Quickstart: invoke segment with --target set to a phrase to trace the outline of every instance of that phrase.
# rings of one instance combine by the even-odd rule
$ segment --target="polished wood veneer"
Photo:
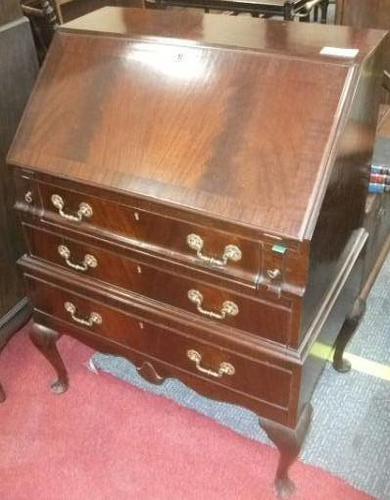
[[[214,265],[213,269],[240,276],[245,280],[255,282],[260,269],[261,256],[259,252],[257,242],[241,238],[230,233],[217,232],[214,228],[199,226],[175,219],[169,219],[158,214],[158,207],[150,207],[151,211],[147,211],[134,200],[134,206],[126,206],[108,202],[95,197],[85,197],[85,194],[64,190],[56,186],[41,184],[40,191],[44,213],[44,217],[49,219],[58,214],[51,200],[52,195],[60,195],[66,204],[65,210],[75,211],[81,203],[87,203],[93,207],[93,215],[90,221],[93,225],[90,230],[95,226],[105,230],[110,233],[120,234],[144,245],[148,244],[151,248],[164,249],[171,254],[174,252],[184,260],[194,260],[196,253],[188,244],[187,237],[192,234],[200,235],[206,248],[202,248],[204,254],[223,255],[225,247],[229,245],[237,245],[244,256],[238,260],[228,259],[226,266]]]
[[[363,225],[368,179],[379,101],[385,32],[321,27],[312,41],[313,27],[247,19],[233,20],[226,16],[106,9],[61,28],[53,41],[48,57],[9,154],[14,170],[17,195],[15,205],[20,215],[28,251],[20,261],[34,307],[33,342],[55,368],[58,378],[52,389],[58,394],[68,389],[68,375],[55,345],[60,334],[67,333],[102,351],[123,355],[135,363],[141,375],[155,383],[174,376],[206,396],[251,408],[282,453],[275,480],[280,494],[292,491],[287,469],[298,454],[311,418],[310,397],[325,362],[314,355],[317,340],[332,345],[358,294],[362,273],[362,252],[368,235]],[[321,55],[321,48],[337,44],[358,50],[352,59]],[[340,340],[335,353],[340,366],[345,342]]]
[[[31,255],[71,269],[76,267],[83,268],[78,270],[86,275],[129,290],[194,314],[202,321],[205,314],[197,312],[197,306],[189,297],[190,290],[200,292],[203,297],[201,307],[205,310],[221,316],[222,306],[225,301],[230,301],[237,305],[238,310],[236,315],[228,314],[224,317],[214,317],[213,320],[225,326],[242,330],[288,345],[292,343],[292,335],[293,307],[299,307],[298,302],[282,298],[271,301],[259,300],[255,301],[224,288],[217,288],[204,281],[204,275],[195,282],[193,270],[189,279],[184,271],[177,277],[177,265],[174,273],[163,272],[157,261],[153,266],[144,265],[142,260],[132,260],[122,257],[111,251],[103,251],[97,247],[85,245],[77,241],[57,236],[52,233],[38,231],[26,226],[27,239]],[[95,267],[84,264],[87,255],[96,258]],[[69,257],[61,256],[59,252],[65,248],[69,250]]]
[[[162,327],[129,315],[98,302],[87,299],[83,296],[74,294],[71,290],[57,288],[38,281],[30,281],[30,293],[38,310],[72,324],[71,313],[64,308],[64,303],[71,302],[75,307],[75,317],[87,322],[92,313],[98,313],[102,318],[102,323],[87,327],[87,331],[125,346],[131,349],[197,375],[234,389],[241,393],[249,395],[260,402],[257,411],[266,406],[266,402],[287,410],[289,403],[293,371],[287,363],[261,363],[247,357],[242,357],[235,352],[204,342],[193,336]],[[190,349],[201,353],[202,365],[212,372],[203,374],[197,370],[195,363],[188,358],[187,354]],[[235,371],[234,376],[217,377],[218,369],[222,363],[231,363]],[[253,384],[253,380],[261,380],[259,384]],[[256,409],[256,403],[252,401],[251,407]]]
[[[287,65],[284,59],[264,52],[238,51],[180,46],[176,48],[166,44],[132,43],[122,38],[97,37],[90,39],[84,36],[61,33],[53,42],[53,51],[59,56],[48,58],[39,88],[33,95],[26,112],[29,125],[22,125],[9,158],[12,163],[41,169],[60,176],[65,171],[81,181],[155,198],[162,193],[165,204],[185,207],[223,219],[238,220],[243,224],[294,238],[302,238],[308,230],[307,207],[311,198],[316,203],[324,196],[317,182],[317,171],[310,168],[312,162],[326,170],[323,154],[331,132],[335,141],[333,117],[338,111],[340,96],[351,81],[353,68],[345,65],[320,65],[312,61],[296,59]],[[295,165],[294,174],[288,183],[272,182],[274,177],[289,178],[291,162]],[[63,76],[58,86],[49,85],[57,74]],[[53,127],[62,122],[61,133],[53,135]],[[161,81],[168,85],[161,100]],[[291,118],[282,122],[277,118],[282,114]],[[285,100],[282,95],[293,94],[295,99]],[[305,85],[296,77],[305,73]],[[83,132],[73,127],[79,122]],[[273,78],[278,78],[278,86],[273,85]],[[293,128],[293,119],[301,124]],[[29,144],[36,144],[33,153]],[[258,135],[259,128],[267,132]],[[270,74],[265,82],[263,74]]]
[[[235,17],[215,15],[207,15],[194,11],[159,12],[157,16],[152,10],[143,11],[136,9],[107,9],[103,8],[60,27],[63,32],[99,34],[141,39],[145,41],[152,41],[160,37],[173,41],[179,39],[185,42],[194,42],[210,46],[228,46],[246,49],[289,54],[295,56],[309,57],[321,61],[328,60],[319,53],[323,46],[332,46],[340,48],[359,48],[357,59],[360,63],[367,54],[375,41],[381,38],[383,34],[374,30],[364,30],[352,27],[298,23],[294,24],[275,21],[265,21],[261,19],[249,19],[245,17]],[[342,58],[334,57],[335,62],[343,62]],[[376,0],[385,2],[389,0]]]

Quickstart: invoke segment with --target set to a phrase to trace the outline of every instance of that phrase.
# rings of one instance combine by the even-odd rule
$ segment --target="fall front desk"
[[[298,454],[312,414],[310,397],[325,362],[315,356],[315,341],[332,345],[360,289],[362,252],[367,236],[363,221],[382,72],[383,32],[197,14],[106,8],[59,28],[7,159],[14,169],[17,194],[16,206],[21,218],[28,251],[19,261],[34,308],[34,323],[30,337],[59,374],[52,390],[60,394],[68,387],[68,375],[55,345],[60,334],[68,334],[101,351],[122,355],[135,363],[140,374],[155,384],[173,376],[205,396],[243,406],[257,413],[261,425],[281,452],[275,481],[280,495],[293,490],[287,470]],[[336,349],[337,367],[342,370],[342,341]]]

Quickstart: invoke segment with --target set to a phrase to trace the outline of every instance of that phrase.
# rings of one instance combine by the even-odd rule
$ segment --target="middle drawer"
[[[201,320],[241,330],[283,344],[290,344],[293,311],[293,302],[281,297],[277,303],[252,298],[194,279],[165,270],[161,267],[164,262],[157,262],[155,267],[115,253],[115,245],[112,252],[74,239],[67,238],[45,230],[38,229],[29,225],[24,225],[30,253],[33,256],[55,264],[77,274],[99,280],[108,284],[117,286],[158,302],[192,314]]]

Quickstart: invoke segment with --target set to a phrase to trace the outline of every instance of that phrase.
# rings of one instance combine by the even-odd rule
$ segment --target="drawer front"
[[[106,283],[115,285],[148,298],[191,313],[200,319],[247,332],[287,345],[291,338],[293,303],[289,300],[281,298],[275,303],[250,298],[199,281],[138,262],[106,250],[71,239],[62,237],[50,232],[39,230],[26,225],[25,229],[31,255],[59,265],[81,276],[98,279]]]
[[[168,329],[129,315],[121,310],[108,307],[100,302],[83,297],[68,290],[28,277],[29,293],[35,308],[88,331],[94,334],[108,339],[211,381],[218,383],[252,396],[261,401],[266,401],[284,408],[288,408],[292,379],[292,371],[276,364],[261,362],[209,343],[203,342],[176,330]]]
[[[193,265],[205,267],[211,271],[236,277],[245,282],[250,282],[254,286],[258,278],[262,260],[260,243],[210,228],[187,223],[183,221],[163,216],[134,207],[121,205],[92,196],[88,196],[78,192],[67,190],[48,184],[40,183],[39,187],[44,211],[43,218],[59,218],[61,222],[81,226],[88,231],[101,230],[109,232],[114,239],[118,235],[132,240],[130,244],[147,248],[153,252],[162,253],[170,258],[189,261]]]

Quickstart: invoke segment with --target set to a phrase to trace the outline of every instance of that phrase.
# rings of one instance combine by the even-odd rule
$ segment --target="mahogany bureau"
[[[31,339],[57,371],[58,380],[51,386],[57,394],[68,388],[68,376],[55,344],[64,332],[101,351],[122,355],[136,364],[140,374],[155,384],[174,376],[205,396],[244,406],[259,415],[262,426],[281,452],[275,482],[280,495],[293,491],[287,470],[298,454],[311,418],[310,396],[326,361],[315,356],[317,341],[331,346],[360,289],[362,253],[368,233],[362,226],[381,82],[384,32],[321,26],[232,18],[225,16],[106,8],[64,26],[57,33],[9,154],[18,193],[16,202],[26,238],[27,252],[19,261],[35,309]],[[321,51],[332,40],[339,50]],[[343,342],[336,351],[342,364]]]

